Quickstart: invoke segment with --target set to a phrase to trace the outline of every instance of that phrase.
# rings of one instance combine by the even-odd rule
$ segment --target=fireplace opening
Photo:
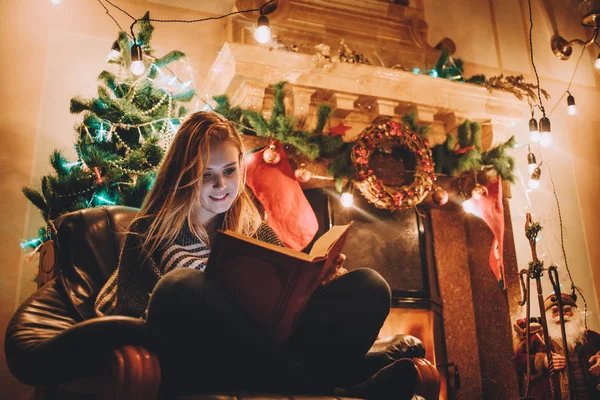
[[[412,209],[393,212],[376,208],[356,192],[354,199],[354,206],[345,209],[339,202],[339,195],[331,188],[317,188],[303,190],[316,215],[319,222],[318,238],[333,225],[355,221],[342,252],[347,256],[346,269],[351,270],[364,267],[376,270],[386,279],[392,290],[392,309],[380,332],[380,338],[400,333],[415,336],[423,342],[427,352],[425,358],[438,367],[442,380],[441,399],[447,399],[447,361],[444,336],[442,303],[438,284],[433,246],[433,237],[428,211]],[[310,249],[312,242],[306,249]]]

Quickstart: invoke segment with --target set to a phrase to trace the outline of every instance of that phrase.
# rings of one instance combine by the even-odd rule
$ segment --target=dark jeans
[[[184,389],[191,385],[190,390],[256,390],[269,391],[294,390],[300,387],[309,391],[342,385],[353,385],[365,377],[359,375],[362,358],[374,342],[383,323],[389,312],[391,293],[388,283],[376,272],[369,269],[355,270],[317,289],[310,299],[304,312],[298,320],[294,333],[285,347],[277,345],[251,321],[215,282],[205,279],[204,273],[189,269],[179,269],[166,274],[154,288],[148,308],[147,323],[158,330],[165,342],[160,355],[166,385]]]

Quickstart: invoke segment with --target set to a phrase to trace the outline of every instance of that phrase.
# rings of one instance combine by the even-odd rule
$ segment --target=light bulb
[[[144,73],[145,71],[145,66],[143,62],[141,61],[134,61],[131,63],[130,70],[133,74],[138,76]]]
[[[255,31],[255,37],[256,41],[262,44],[267,43],[270,39],[271,34],[270,33],[270,28],[267,26],[259,26]]]
[[[540,134],[539,142],[542,147],[550,147],[553,143],[553,135],[549,132],[544,132]]]
[[[531,175],[532,175],[534,171],[537,166],[535,155],[533,153],[529,152],[527,157],[528,163],[528,174]]]
[[[541,171],[539,167],[536,167],[532,173],[530,178],[528,182],[528,187],[533,190],[537,189],[540,185],[540,181],[539,180],[541,175]]]
[[[532,117],[529,121],[529,130],[530,134],[529,135],[530,141],[534,143],[538,143],[540,139],[540,136],[538,128],[538,124],[536,119]]]
[[[52,4],[55,4],[56,5],[61,3],[63,1],[61,0],[51,0]]]
[[[569,93],[569,95],[567,98],[568,110],[567,108],[568,115],[572,116],[576,114],[577,110],[576,111],[576,106],[574,97]]]
[[[255,38],[258,42],[263,44],[268,42],[271,38],[270,25],[269,21],[267,17],[262,14],[258,19],[257,23],[257,27],[254,34]]]
[[[600,69],[600,53],[599,53],[594,65],[596,69]]]
[[[466,213],[468,213],[476,215],[477,212],[474,203],[469,199],[464,201],[463,201],[462,205],[463,209]]]
[[[528,187],[533,190],[534,190],[540,187],[540,183],[539,180],[535,180],[531,179],[528,182]]]
[[[131,60],[132,62],[130,66],[130,71],[135,75],[139,75],[143,74],[145,70],[145,66],[142,60],[143,56],[142,55],[142,47],[138,44],[134,44],[131,48]]]
[[[347,208],[352,206],[354,201],[353,196],[352,194],[348,192],[344,192],[341,196],[340,201],[342,205],[342,206]]]

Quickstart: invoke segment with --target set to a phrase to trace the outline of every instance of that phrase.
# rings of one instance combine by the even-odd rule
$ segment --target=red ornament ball
[[[280,156],[279,152],[274,144],[271,144],[263,153],[263,158],[266,163],[271,164],[278,164],[280,160],[281,156]]]
[[[484,186],[480,184],[476,184],[472,191],[472,198],[473,198],[477,200],[484,198],[488,195],[488,189]]]
[[[303,183],[308,182],[311,178],[311,172],[307,169],[305,164],[301,163],[299,168],[294,171],[294,175],[297,181],[301,183]]]
[[[442,188],[438,188],[433,192],[432,197],[432,199],[434,203],[441,206],[445,205],[448,201],[449,197],[448,193],[443,189]]]

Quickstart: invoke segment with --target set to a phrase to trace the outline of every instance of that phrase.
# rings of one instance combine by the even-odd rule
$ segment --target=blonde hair
[[[230,121],[213,112],[197,112],[187,117],[180,127],[159,168],[154,185],[144,200],[140,211],[134,222],[138,220],[147,220],[149,224],[146,230],[140,233],[145,237],[142,243],[142,251],[148,258],[161,247],[167,246],[173,243],[183,224],[187,223],[193,233],[210,247],[209,231],[196,219],[200,205],[200,198],[199,194],[205,165],[209,158],[211,145],[220,142],[231,142],[239,151],[239,159],[242,177],[238,194],[231,207],[224,214],[221,229],[228,229],[247,236],[252,236],[259,228],[261,221],[260,215],[245,185],[245,168],[243,164],[244,147],[240,135]]]

